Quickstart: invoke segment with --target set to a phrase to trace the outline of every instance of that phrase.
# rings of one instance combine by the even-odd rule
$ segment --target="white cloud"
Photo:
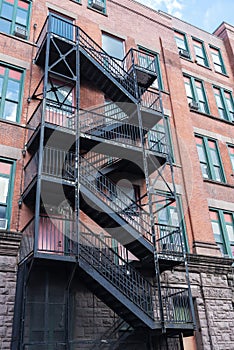
[[[184,6],[184,1],[186,0],[136,0],[139,2],[156,10],[160,9],[164,9],[162,8],[165,7],[167,12],[172,15],[180,18],[182,17],[182,13]]]

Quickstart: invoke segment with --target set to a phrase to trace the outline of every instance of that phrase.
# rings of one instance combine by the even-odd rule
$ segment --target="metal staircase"
[[[156,131],[153,127],[163,118],[162,104],[160,94],[149,88],[157,76],[155,57],[132,48],[121,61],[108,55],[101,47],[80,28],[50,13],[43,27],[37,42],[38,48],[35,63],[44,69],[44,75],[34,92],[32,98],[40,101],[28,122],[28,137],[27,148],[29,160],[25,167],[25,181],[22,199],[32,212],[32,218],[22,231],[22,240],[20,254],[20,264],[27,264],[29,272],[34,269],[33,264],[45,267],[55,261],[66,271],[70,271],[64,298],[68,298],[69,290],[76,276],[101,300],[118,315],[136,330],[141,329],[150,337],[165,334],[192,334],[194,318],[189,284],[184,288],[167,285],[161,281],[161,272],[186,262],[180,228],[160,224],[154,215],[149,176],[169,162],[166,133]],[[143,205],[126,194],[111,178],[110,174],[114,174],[118,171],[136,175],[143,182],[146,189],[146,201]],[[91,82],[113,102],[93,108],[81,109],[79,95],[83,81]],[[51,77],[62,80],[61,86],[65,85],[74,90],[76,97],[74,106],[67,104],[69,91],[60,102],[56,96],[56,88],[49,84]],[[23,350],[24,328],[21,325],[21,337],[14,350]],[[91,228],[81,220],[84,214],[95,223],[96,229]],[[26,275],[23,296],[27,301],[27,284],[30,278]],[[70,342],[68,331],[61,344],[76,344]],[[71,319],[67,308],[65,315],[68,326]],[[101,231],[108,235],[108,240],[103,239]],[[114,239],[116,243],[114,247],[109,243]],[[27,311],[24,307],[21,317]],[[32,345],[26,349],[34,350]],[[148,275],[149,281],[144,274]]]

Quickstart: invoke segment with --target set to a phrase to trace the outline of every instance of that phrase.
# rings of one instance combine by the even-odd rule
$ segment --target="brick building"
[[[46,1],[0,0],[0,266],[0,349],[34,350],[41,349],[141,349],[230,350],[234,348],[233,325],[233,277],[232,268],[234,249],[234,136],[233,132],[234,112],[233,88],[234,66],[234,27],[224,22],[211,34],[160,11],[156,12],[132,0],[102,0],[64,1],[62,5],[57,0]]]

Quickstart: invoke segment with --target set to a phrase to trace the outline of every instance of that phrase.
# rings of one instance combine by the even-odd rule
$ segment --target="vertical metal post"
[[[45,67],[43,83],[43,98],[41,116],[41,126],[39,146],[38,172],[37,177],[36,199],[35,202],[35,215],[34,238],[35,236],[34,243],[34,255],[36,255],[38,248],[38,238],[39,228],[40,212],[41,190],[41,178],[43,162],[44,139],[45,125],[46,102],[47,89],[48,79],[49,56],[50,47],[51,25],[51,15],[49,15],[48,19],[48,28],[46,36],[47,36],[46,44],[45,63]]]
[[[75,161],[75,224],[76,228],[77,250],[77,258],[79,259],[80,248],[79,247],[80,242],[78,241],[80,240],[79,233],[79,194],[80,190],[79,173],[79,162],[80,140],[80,129],[79,125],[80,123],[79,119],[80,97],[80,52],[79,48],[80,40],[80,36],[79,27],[75,26],[76,44],[76,79],[75,94],[76,102],[75,100],[76,113],[75,124],[76,130]]]
[[[152,236],[152,241],[154,249],[154,260],[155,274],[157,283],[159,303],[160,307],[160,313],[162,329],[163,333],[165,330],[165,326],[163,310],[162,299],[162,295],[160,279],[160,274],[158,258],[156,242],[156,237],[154,217],[153,210],[152,200],[150,192],[149,170],[148,169],[147,157],[145,148],[144,143],[143,126],[141,114],[141,100],[139,91],[139,87],[137,81],[137,77],[135,67],[135,63],[133,50],[132,49],[131,54],[135,87],[135,91],[137,100],[137,110],[139,129],[140,138],[142,150],[143,161],[144,175],[145,175],[146,191],[148,200],[150,220]]]

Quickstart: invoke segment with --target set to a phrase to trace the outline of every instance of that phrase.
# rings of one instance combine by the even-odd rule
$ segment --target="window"
[[[224,65],[220,50],[217,48],[210,46],[211,54],[212,57],[215,70],[217,72],[221,73],[226,74],[226,70]]]
[[[190,55],[188,45],[187,39],[185,34],[180,32],[175,32],[175,38],[178,49],[180,56],[190,59]]]
[[[193,77],[188,76],[184,76],[185,87],[187,96],[188,103],[191,109],[198,110],[203,113],[209,114],[209,108],[206,96],[204,87],[203,82]]]
[[[196,61],[197,63],[206,67],[208,67],[209,66],[207,57],[205,49],[204,44],[202,41],[195,39],[193,39],[193,44],[196,57]]]
[[[144,53],[147,54],[153,55],[155,56],[155,60],[157,72],[158,74],[157,78],[153,83],[151,86],[153,88],[162,90],[163,89],[163,85],[161,71],[159,59],[159,54],[150,50],[141,47],[137,48]],[[143,66],[147,67],[152,61],[152,59],[151,58],[148,64],[144,64],[144,61],[142,65]],[[142,56],[142,59],[145,60],[146,60],[147,56]]]
[[[225,179],[218,148],[216,140],[210,139],[206,137],[200,136],[196,136],[196,142],[199,159],[203,176],[206,179],[210,179],[221,182],[225,182]]]
[[[23,72],[6,66],[0,65],[0,118],[11,121],[19,121],[21,109],[22,86],[23,80]]]
[[[233,170],[234,172],[234,146],[230,145],[229,144],[228,148],[231,162]]]
[[[105,51],[111,56],[120,60],[122,60],[123,59],[125,55],[124,46],[124,41],[121,39],[110,35],[105,33],[103,33],[102,36],[102,47],[104,51]]]
[[[234,106],[233,97],[230,91],[228,91],[218,87],[214,87],[214,92],[219,113],[219,116],[223,119],[230,121],[234,121]]]
[[[233,258],[234,254],[234,213],[222,210],[214,209],[210,209],[210,217],[213,231],[215,240],[221,251],[223,255],[228,255]]]
[[[186,233],[186,229],[185,225],[183,212],[181,199],[180,196],[177,196],[177,201],[178,207],[175,202],[169,204],[169,200],[167,198],[168,193],[162,192],[158,192],[156,196],[157,196],[157,202],[158,218],[158,222],[159,224],[167,226],[168,228],[171,226],[175,228],[181,226],[182,230],[183,239],[186,251],[189,251]],[[160,232],[163,236],[165,233],[165,228],[161,227]],[[162,208],[164,204],[168,205],[166,207]]]
[[[23,38],[27,38],[28,34],[27,32],[29,24],[30,8],[31,3],[29,1],[15,0],[0,0],[0,31],[10,34],[13,34]]]
[[[174,162],[175,161],[174,156],[173,146],[171,132],[170,125],[170,121],[168,117],[166,116],[164,116],[164,122],[162,118],[155,126],[154,126],[152,130],[154,130],[158,131],[159,135],[159,139],[163,138],[162,139],[162,143],[163,143],[160,147],[160,142],[158,142],[157,147],[159,148],[158,151],[161,152],[164,150],[164,145],[166,140],[162,135],[166,134],[169,145],[170,154],[172,162]],[[149,144],[151,135],[149,131]],[[153,138],[154,139],[154,134],[152,134]],[[154,143],[155,143],[155,139],[154,141],[153,139]],[[158,150],[156,149],[154,148],[154,150]]]
[[[9,226],[11,210],[12,194],[13,190],[13,182],[14,164],[13,162],[8,160],[0,159],[0,229],[5,229],[9,228]]]
[[[106,12],[106,0],[88,0],[88,7],[89,7],[98,11],[105,14]]]

